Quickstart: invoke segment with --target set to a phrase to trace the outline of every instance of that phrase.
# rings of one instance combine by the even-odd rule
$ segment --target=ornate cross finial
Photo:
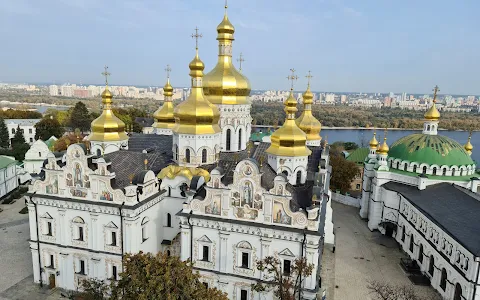
[[[228,6],[228,0],[225,0],[225,10],[227,10]]]
[[[108,76],[109,76],[112,74],[108,72],[108,67],[106,64],[104,67],[104,72],[100,73],[103,75],[104,75],[105,79],[105,85],[108,86]]]
[[[308,86],[310,86],[310,81],[313,76],[312,74],[311,76],[311,72],[309,69],[308,74],[309,75],[305,76],[307,78],[308,82]]]
[[[167,64],[167,66],[165,70],[167,74],[167,78],[171,77],[170,76],[170,72],[173,70],[171,69],[169,64]]]
[[[290,80],[291,80],[291,91],[293,91],[294,85],[294,81],[297,80],[298,80],[298,76],[295,75],[295,69],[293,68],[289,70],[291,71],[291,75],[287,76],[287,79]]]
[[[203,36],[203,35],[198,33],[199,30],[197,26],[195,29],[195,34],[192,34],[192,38],[195,38],[196,40],[196,48],[198,51],[198,42],[199,38],[202,38]]]
[[[436,103],[436,100],[437,94],[440,90],[438,86],[439,85],[436,85],[433,90],[434,91],[433,102]]]
[[[239,59],[236,60],[239,62],[239,69],[241,72],[242,68],[242,64],[245,60],[243,59],[243,55],[244,54],[240,53]]]

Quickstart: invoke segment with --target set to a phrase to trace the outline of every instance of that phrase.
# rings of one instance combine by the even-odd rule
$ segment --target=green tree
[[[8,129],[5,122],[3,118],[0,118],[0,148],[8,148],[10,145],[10,143]]]
[[[36,140],[41,139],[44,141],[48,140],[52,135],[58,138],[59,138],[63,135],[64,131],[63,127],[60,124],[53,116],[47,116],[35,125],[36,131],[35,138]]]
[[[81,101],[79,101],[72,110],[70,115],[69,124],[68,122],[69,127],[73,129],[78,128],[80,129],[82,133],[89,130],[90,128],[91,121],[89,113],[87,108],[85,104]]]
[[[12,154],[15,158],[16,160],[23,161],[25,157],[25,153],[29,150],[29,146],[25,141],[23,130],[18,126],[15,133],[14,137],[11,140]]]
[[[361,173],[358,167],[354,162],[348,161],[339,154],[337,153],[331,153],[330,158],[330,164],[332,167],[332,171],[330,184],[332,190],[340,190],[343,194],[350,190],[351,183],[355,177]]]
[[[307,262],[306,258],[302,258],[296,259],[290,267],[290,270],[283,270],[281,260],[272,256],[268,256],[261,260],[256,262],[256,268],[265,274],[265,278],[263,282],[258,282],[252,285],[252,289],[258,292],[262,292],[270,290],[273,290],[274,295],[277,299],[284,300],[293,300],[298,298],[301,293],[301,286],[306,277],[310,276],[314,270],[314,265]]]
[[[123,299],[148,300],[153,299],[178,300],[182,299],[201,300],[207,299],[212,300],[228,300],[226,294],[214,288],[208,288],[201,282],[199,273],[194,271],[190,263],[181,261],[177,256],[170,256],[166,253],[160,252],[156,254],[140,252],[136,254],[127,253],[123,259],[123,264],[124,272],[119,274],[120,279],[116,281],[112,281],[108,289],[108,293],[105,293],[104,285],[96,283],[87,283],[83,285],[89,288],[89,291],[85,290],[82,296],[86,299],[98,300],[107,299],[116,300]],[[103,295],[103,297],[94,298],[94,294],[98,296]]]
[[[360,146],[354,142],[345,142],[344,145],[345,150],[354,150],[358,148]]]

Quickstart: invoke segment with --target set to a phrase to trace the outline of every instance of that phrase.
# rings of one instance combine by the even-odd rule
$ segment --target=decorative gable
[[[118,229],[118,227],[112,222],[110,222],[106,225],[104,226],[107,228]]]
[[[208,243],[212,243],[212,241],[205,235],[203,236],[199,239],[197,240],[200,242]]]
[[[286,256],[294,257],[295,255],[287,248],[283,250],[279,253],[279,255]]]
[[[41,218],[48,219],[53,219],[49,213],[47,212],[41,216]]]

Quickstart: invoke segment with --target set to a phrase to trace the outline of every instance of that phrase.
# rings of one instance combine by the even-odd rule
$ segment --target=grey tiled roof
[[[145,117],[136,117],[135,120],[135,122],[139,123],[142,127],[151,127],[153,125],[154,121],[154,119],[153,118]]]
[[[141,151],[146,150],[149,152],[153,151],[158,152],[165,152],[165,155],[169,155],[169,157],[172,157],[172,148],[173,136],[150,134],[132,133],[129,138],[128,145],[130,151],[143,152]]]
[[[445,231],[449,235],[471,252],[476,256],[480,256],[480,224],[479,220],[480,212],[480,197],[475,195],[467,190],[448,183],[441,183],[429,186],[424,190],[420,190],[416,187],[394,182],[388,182],[382,186],[389,190],[398,192],[416,207],[429,219]]]

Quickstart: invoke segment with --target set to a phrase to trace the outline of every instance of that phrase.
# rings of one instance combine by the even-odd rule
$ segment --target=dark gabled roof
[[[154,121],[154,119],[153,118],[143,117],[136,117],[135,120],[135,122],[139,123],[142,127],[151,127],[153,125]]]
[[[164,135],[148,134],[134,133],[129,137],[128,146],[130,151],[141,152],[145,150],[148,152],[154,151],[157,152],[163,152],[170,157],[173,157],[172,150],[172,146],[173,138],[172,136]]]
[[[477,257],[480,256],[480,224],[479,220],[480,214],[480,196],[474,194],[460,187],[447,183],[441,183],[429,186],[424,190],[420,190],[416,187],[394,182],[388,182],[382,186],[389,190],[397,192],[403,196],[411,203],[421,211],[424,215],[441,228],[449,235]]]

